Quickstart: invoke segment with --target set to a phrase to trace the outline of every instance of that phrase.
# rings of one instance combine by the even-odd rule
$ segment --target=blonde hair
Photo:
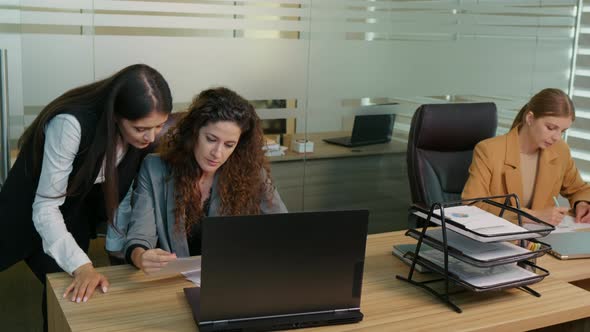
[[[535,118],[550,116],[563,117],[570,116],[574,122],[575,118],[575,109],[572,101],[566,93],[559,89],[551,88],[546,88],[537,93],[530,99],[528,103],[524,105],[518,113],[512,125],[511,129],[516,128],[520,128],[524,123],[527,112],[532,112]]]

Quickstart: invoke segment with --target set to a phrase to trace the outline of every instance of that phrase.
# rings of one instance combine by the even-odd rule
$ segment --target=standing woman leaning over
[[[0,239],[0,272],[23,259],[44,285],[46,274],[63,270],[73,276],[72,284],[66,289],[64,297],[70,293],[72,301],[86,301],[99,285],[106,293],[108,280],[95,270],[87,254],[90,237],[97,222],[111,221],[119,203],[128,190],[148,147],[167,119],[172,107],[172,99],[168,85],[160,73],[146,65],[133,65],[123,69],[110,77],[66,92],[48,104],[25,132],[19,142],[21,150],[0,193],[0,225],[5,234]]]
[[[217,88],[202,91],[191,105],[188,112],[168,134],[165,141],[160,146],[162,154],[146,156],[139,173],[133,197],[131,218],[128,230],[125,251],[127,260],[147,273],[157,271],[169,261],[181,257],[201,255],[201,233],[200,222],[204,216],[260,214],[288,212],[271,180],[269,166],[263,151],[263,134],[259,118],[251,104],[233,91],[226,88]]]
[[[563,91],[556,89],[544,89],[538,93],[520,110],[509,133],[482,141],[475,148],[469,176],[462,195],[463,199],[517,193],[523,209],[539,219],[555,225],[560,223],[567,212],[568,208],[556,207],[554,198],[560,194],[568,199],[574,210],[576,222],[590,222],[590,186],[583,181],[573,160],[567,143],[562,140],[562,135],[571,125],[575,118],[574,104]]]

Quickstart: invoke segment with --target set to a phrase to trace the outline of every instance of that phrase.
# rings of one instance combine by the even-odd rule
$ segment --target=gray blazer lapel
[[[175,217],[174,180],[171,176],[165,183],[166,187],[165,194],[166,213],[163,220],[166,226],[167,232],[167,236],[169,240],[170,248],[172,252],[176,253],[178,257],[188,257],[189,255],[188,243],[186,238],[184,220],[180,217],[180,224],[177,228]]]
[[[218,178],[217,174],[215,174],[213,182],[211,191],[210,200],[209,212],[207,216],[219,216],[220,200],[219,194],[217,188]]]

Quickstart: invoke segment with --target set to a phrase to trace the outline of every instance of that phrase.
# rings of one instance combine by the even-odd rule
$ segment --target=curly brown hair
[[[260,204],[262,200],[270,201],[272,192],[272,184],[268,162],[262,150],[264,139],[260,120],[254,108],[247,100],[228,88],[219,87],[203,91],[195,97],[186,114],[165,137],[165,143],[160,146],[160,156],[169,166],[175,182],[175,224],[180,226],[180,218],[184,218],[186,231],[190,231],[192,225],[198,224],[203,216],[200,190],[196,184],[203,173],[194,156],[194,148],[197,143],[200,129],[211,123],[222,121],[233,121],[242,131],[235,150],[227,160],[217,171],[217,187],[221,201],[219,212],[223,215],[235,215],[256,214],[260,213]]]

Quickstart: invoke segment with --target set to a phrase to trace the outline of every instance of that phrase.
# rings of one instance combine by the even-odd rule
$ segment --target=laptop
[[[246,216],[208,217],[202,221],[202,256],[201,287],[185,288],[184,291],[200,331],[266,331],[360,322],[363,317],[360,308],[361,293],[368,220],[368,210],[309,212]]]
[[[567,232],[563,233],[552,233],[540,240],[540,241],[548,244],[552,247],[549,253],[558,258],[563,260],[585,258],[590,258],[590,232]]]
[[[354,121],[353,128],[351,136],[324,139],[325,142],[348,147],[355,147],[374,144],[385,143],[391,141],[391,140],[395,118],[395,114],[381,114],[377,115],[359,115],[355,116]]]

